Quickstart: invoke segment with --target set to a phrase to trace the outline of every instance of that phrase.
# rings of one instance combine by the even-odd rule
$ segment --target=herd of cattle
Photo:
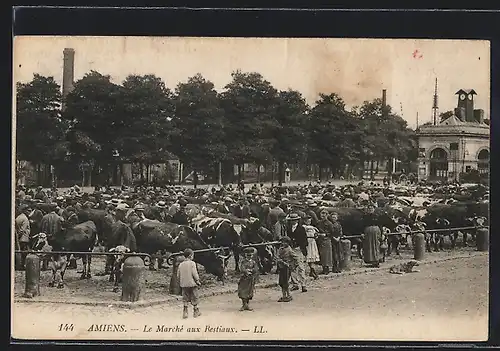
[[[380,237],[387,242],[387,255],[399,254],[400,246],[411,246],[412,236],[409,231],[425,233],[427,251],[444,250],[444,237],[450,236],[452,249],[456,246],[461,235],[464,247],[474,235],[474,231],[444,231],[435,231],[450,228],[489,225],[489,193],[486,187],[479,185],[445,185],[383,186],[361,183],[342,187],[331,185],[309,185],[290,187],[278,187],[247,191],[188,189],[108,189],[104,192],[84,193],[72,191],[64,195],[55,194],[46,200],[16,199],[16,208],[29,208],[28,216],[31,226],[31,246],[35,251],[92,252],[97,245],[117,254],[107,260],[105,271],[98,274],[110,274],[110,280],[116,275],[123,261],[122,252],[146,253],[155,259],[149,267],[162,267],[163,258],[170,253],[180,252],[187,248],[195,250],[215,248],[195,254],[195,261],[204,267],[206,272],[223,281],[227,273],[228,259],[233,255],[237,270],[242,245],[266,243],[276,240],[268,215],[274,206],[279,206],[287,213],[295,212],[303,217],[309,211],[319,212],[324,209],[331,213],[336,212],[345,237],[350,240],[358,255],[362,257],[361,234],[367,226],[378,225],[383,232],[400,232],[401,234]],[[275,265],[274,251],[271,245],[256,246],[262,275],[270,273]],[[52,262],[52,270],[62,270],[60,286],[70,255],[51,255],[43,257]],[[61,226],[49,235],[41,233],[44,219],[54,215],[61,220]],[[90,278],[91,255],[73,256],[82,258],[84,267],[81,279]],[[187,223],[177,224],[174,219],[179,212],[185,212]],[[119,279],[115,279],[115,290]]]

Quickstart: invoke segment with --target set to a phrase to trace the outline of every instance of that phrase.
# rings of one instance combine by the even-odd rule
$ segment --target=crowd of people
[[[272,233],[272,240],[282,242],[275,250],[278,278],[282,291],[280,302],[292,301],[290,291],[297,290],[307,292],[307,275],[315,279],[321,274],[340,273],[342,259],[341,240],[344,232],[336,211],[328,211],[327,207],[358,207],[372,209],[394,203],[398,196],[411,196],[417,193],[432,195],[435,191],[454,193],[453,184],[441,185],[417,184],[399,187],[362,181],[341,186],[328,183],[306,183],[295,186],[277,186],[271,187],[256,183],[249,187],[243,184],[194,189],[178,186],[96,187],[93,192],[85,192],[76,185],[65,191],[52,188],[18,186],[16,193],[16,216],[15,220],[16,246],[18,250],[29,250],[37,236],[41,234],[50,236],[62,229],[80,209],[103,209],[126,225],[143,218],[156,219],[181,225],[191,225],[191,221],[201,206],[205,214],[213,212],[242,219],[258,218],[263,226]],[[258,269],[254,248],[244,249],[240,267],[241,276],[238,288],[238,296],[242,302],[241,310],[251,310],[250,301],[253,296]],[[200,315],[196,293],[199,280],[195,265],[191,264],[193,253],[189,248],[185,253],[186,263],[179,267],[179,278],[184,300],[184,316],[187,317],[187,307],[190,302],[195,306],[195,315]],[[35,210],[39,210],[43,217],[38,228],[33,228]],[[255,211],[255,206],[268,205],[268,212]],[[484,186],[479,197],[488,198],[488,191]],[[321,271],[315,270],[319,264]]]

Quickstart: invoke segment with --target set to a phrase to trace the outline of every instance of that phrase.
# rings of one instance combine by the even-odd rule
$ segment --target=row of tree
[[[266,165],[276,162],[279,166],[279,181],[283,181],[284,165],[302,162],[328,169],[340,175],[349,167],[396,158],[406,162],[417,157],[414,131],[407,127],[407,123],[388,106],[383,106],[381,99],[366,102],[361,106],[348,110],[342,98],[336,94],[320,95],[314,106],[309,106],[300,92],[293,90],[279,91],[258,73],[237,71],[232,73],[232,81],[220,92],[216,91],[213,83],[198,74],[177,85],[175,91],[171,91],[160,78],[154,75],[129,75],[120,85],[112,82],[111,77],[92,70],[75,83],[72,90],[63,101],[60,88],[53,78],[35,74],[31,82],[17,84],[17,158],[37,164],[49,164],[57,168],[69,162],[75,165],[85,162],[105,171],[117,163],[117,159],[121,162],[147,164],[162,163],[173,154],[194,171],[195,183],[199,172],[210,173],[219,168],[220,163],[239,165],[246,163]]]

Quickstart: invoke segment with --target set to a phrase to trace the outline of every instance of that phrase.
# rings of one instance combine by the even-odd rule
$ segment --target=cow
[[[132,252],[136,252],[137,248],[136,239],[134,234],[132,230],[129,225],[119,220],[112,224],[111,231],[110,235],[106,238],[106,248],[108,251],[119,246],[123,246],[127,248]],[[114,256],[110,255],[111,256],[107,256],[105,270],[104,274],[110,274],[110,278],[111,280],[111,275],[114,265]]]
[[[48,244],[47,234],[43,233],[37,233],[39,234],[35,234],[32,238],[33,242],[33,250],[35,251],[46,252],[51,252],[53,247]],[[49,264],[51,261],[51,256],[47,254],[40,254],[41,266],[42,270],[46,270],[49,266]],[[54,275],[53,278],[55,278]]]
[[[181,230],[172,223],[167,223],[156,220],[147,219],[132,224],[131,226],[136,242],[137,248],[142,252],[149,253],[153,259],[149,266],[150,270],[156,270],[162,267],[162,254],[169,250],[172,246],[173,235],[177,235],[176,233],[171,231]]]
[[[47,244],[52,247],[52,251],[74,251],[87,252],[91,253],[97,241],[97,230],[95,224],[91,221],[87,221],[64,229],[57,236],[46,239]],[[56,273],[60,273],[60,279],[57,285],[60,288],[64,287],[63,277],[71,254],[52,254],[50,259],[49,266],[53,273],[53,280],[51,286],[55,284],[56,277]],[[75,255],[75,257],[81,257],[83,262],[83,270],[80,279],[89,279],[91,276],[91,254]],[[40,235],[37,240],[35,247],[40,247],[43,243],[44,236]]]
[[[342,227],[344,237],[345,236],[360,236],[358,237],[350,238],[352,246],[356,246],[357,253],[359,258],[362,258],[362,242],[361,235],[364,231],[366,227],[375,225],[381,228],[385,227],[393,231],[398,223],[395,218],[396,218],[397,212],[389,212],[385,207],[384,209],[378,208],[371,212],[366,211],[358,208],[329,208],[326,209],[330,212],[336,212],[338,215],[338,219]]]
[[[93,221],[97,229],[98,236],[99,240],[99,244],[108,248],[112,247],[107,242],[108,238],[111,234],[112,230],[112,226],[115,221],[115,219],[111,214],[104,210],[94,209],[81,209],[76,212],[78,218],[78,222],[81,223],[87,221]]]
[[[165,215],[165,211],[159,207],[157,206],[146,206],[144,210],[144,216],[148,219],[161,221],[165,221],[166,220]]]
[[[57,288],[64,288],[64,284],[63,279],[67,264],[68,255],[43,254],[43,253],[39,255],[42,261],[48,261],[48,266],[52,272],[52,278],[49,283],[49,287],[57,286]],[[46,252],[48,253],[54,250],[48,243],[47,235],[44,233],[39,233],[34,237],[36,237],[36,241],[33,248],[36,251]]]
[[[393,249],[398,257],[400,255],[399,247],[402,243],[408,248],[408,239],[411,235],[410,233],[412,230],[411,226],[407,224],[399,224],[395,227],[394,231],[402,234],[393,234],[388,237],[388,257],[392,252]]]
[[[227,247],[234,256],[236,267],[236,271],[239,271],[238,259],[239,257],[241,240],[240,235],[235,228],[236,225],[239,231],[241,226],[245,225],[246,220],[239,219],[229,215],[223,216],[226,218],[214,217],[209,217],[202,215],[195,217],[192,221],[191,227],[199,234],[201,240],[209,247]],[[218,215],[213,211],[211,215]],[[229,217],[236,223],[234,224],[228,217]]]
[[[179,225],[172,223],[163,223],[158,221],[146,220],[138,223],[133,229],[137,242],[138,251],[152,255],[160,251],[173,252],[180,252],[187,248],[194,250],[208,249],[209,247],[192,228],[188,226]],[[225,261],[230,257],[211,251],[199,252],[195,253],[195,261],[203,266],[207,273],[215,275],[217,279],[223,281],[225,277]]]
[[[249,208],[250,206],[250,217],[258,218],[261,224],[262,223],[266,223],[266,220],[268,216],[270,209],[270,208],[269,204],[256,202],[255,201],[250,203]],[[271,228],[266,228],[269,229]]]
[[[438,231],[432,234],[432,240],[434,249],[437,250],[443,249],[444,236],[450,236],[451,242],[451,247],[455,248],[460,231],[439,231],[444,229],[451,228],[467,227],[472,226],[472,219],[475,217],[485,217],[487,220],[489,216],[489,211],[488,207],[476,202],[457,202],[452,204],[435,204],[428,207],[425,215],[422,219],[427,225],[427,229],[434,229]],[[467,230],[463,230],[461,233],[463,238],[462,242],[463,246],[467,246]]]

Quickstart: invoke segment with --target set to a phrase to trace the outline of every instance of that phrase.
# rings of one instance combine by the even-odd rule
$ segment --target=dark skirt
[[[238,285],[238,297],[241,299],[252,299],[254,294],[255,287],[256,281],[256,277],[252,276],[241,276]]]
[[[279,286],[283,289],[288,289],[291,277],[291,271],[289,267],[279,267],[278,270],[278,280]]]
[[[323,267],[333,267],[333,262],[332,243],[331,239],[328,237],[321,237],[319,238],[318,239],[318,245],[320,258],[320,262]]]
[[[363,258],[365,263],[370,264],[375,264],[379,263],[379,258],[380,242],[379,244],[380,229],[375,226],[370,226],[365,229],[365,236],[363,240]]]

